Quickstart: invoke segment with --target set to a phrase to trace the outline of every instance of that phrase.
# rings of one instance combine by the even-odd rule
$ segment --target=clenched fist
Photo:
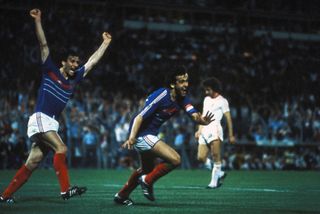
[[[108,32],[104,32],[102,35],[103,39],[105,43],[110,43],[112,39],[112,37]]]
[[[30,16],[34,18],[35,19],[40,20],[41,18],[41,13],[40,9],[33,9],[31,10],[30,11]]]

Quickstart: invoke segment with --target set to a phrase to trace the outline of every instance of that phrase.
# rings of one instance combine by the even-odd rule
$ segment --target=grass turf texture
[[[211,190],[205,188],[209,181],[210,172],[205,170],[176,170],[159,180],[154,187],[156,202],[150,202],[143,197],[140,186],[130,195],[136,205],[129,207],[124,207],[113,203],[113,196],[127,180],[131,172],[127,170],[70,170],[71,182],[80,186],[84,185],[88,187],[87,193],[80,197],[76,197],[64,202],[59,196],[59,186],[53,170],[36,170],[26,185],[14,195],[18,203],[11,205],[0,203],[0,214],[20,213],[27,214],[36,213],[51,214],[65,214],[75,213],[79,214],[104,213],[139,213],[184,213],[260,213],[320,213],[320,172],[310,171],[230,171],[222,187],[218,189]],[[14,175],[15,171],[0,170],[0,190],[2,191]]]

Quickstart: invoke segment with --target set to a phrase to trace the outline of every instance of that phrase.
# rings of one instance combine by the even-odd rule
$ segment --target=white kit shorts
[[[138,151],[147,151],[153,148],[160,139],[157,136],[153,135],[147,135],[139,137],[136,139],[136,143],[134,144],[134,148]]]
[[[201,144],[208,144],[215,140],[221,139],[219,140],[222,141],[223,141],[223,130],[221,126],[215,126],[214,129],[213,129],[209,131],[204,129],[199,137],[198,143]]]
[[[38,133],[44,133],[48,131],[54,131],[58,132],[59,127],[59,123],[54,118],[50,117],[45,114],[40,112],[36,112],[29,117],[27,134],[29,138]]]

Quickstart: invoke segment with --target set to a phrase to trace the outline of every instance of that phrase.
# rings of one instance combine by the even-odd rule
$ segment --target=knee
[[[58,153],[67,154],[68,148],[67,150],[67,146],[63,144],[62,144],[58,146],[56,151],[54,152]]]
[[[215,151],[212,155],[212,157],[215,163],[216,162],[220,161],[220,153],[216,152]]]
[[[178,156],[174,157],[171,162],[171,164],[175,166],[176,167],[178,167],[181,163],[181,158],[178,154]]]
[[[198,155],[197,158],[197,160],[203,163],[207,162],[206,161],[206,157]]]
[[[37,154],[35,155],[34,155],[28,158],[25,165],[26,165],[27,168],[32,171],[38,167],[43,158],[43,155],[41,154]]]

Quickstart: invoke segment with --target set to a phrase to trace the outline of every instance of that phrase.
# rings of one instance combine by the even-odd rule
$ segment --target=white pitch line
[[[265,192],[284,193],[294,193],[294,192],[298,193],[300,191],[295,190],[281,189],[258,188],[243,188],[239,187],[237,188],[233,188],[225,186],[224,186],[221,188],[227,190],[231,191],[248,192]],[[204,189],[204,186],[170,186],[171,189]],[[58,184],[57,183],[53,184],[47,183],[38,183],[36,184],[28,183],[27,186],[58,186]],[[119,188],[123,186],[122,184],[102,184],[102,186],[107,187],[112,187]],[[320,192],[320,189],[314,189],[312,190],[305,190],[305,192]],[[161,185],[157,185],[157,188],[162,189],[168,188],[166,187],[168,186]],[[97,184],[91,183],[90,184],[86,184],[84,185],[91,186],[98,186]],[[0,185],[7,185],[7,183],[0,182]]]
[[[275,189],[257,188],[234,188],[222,187],[225,189],[233,191],[240,191],[257,192],[296,192],[296,191],[281,189]],[[173,186],[169,188],[176,189],[204,189],[204,187],[190,186]],[[109,187],[120,187],[123,185],[111,184],[105,184],[102,186]],[[157,188],[167,188],[164,186],[157,186]]]
[[[282,189],[278,190],[280,189],[269,189],[261,188],[263,189],[257,188],[226,188],[226,189],[234,191],[244,191],[259,192],[297,192],[295,191]]]

